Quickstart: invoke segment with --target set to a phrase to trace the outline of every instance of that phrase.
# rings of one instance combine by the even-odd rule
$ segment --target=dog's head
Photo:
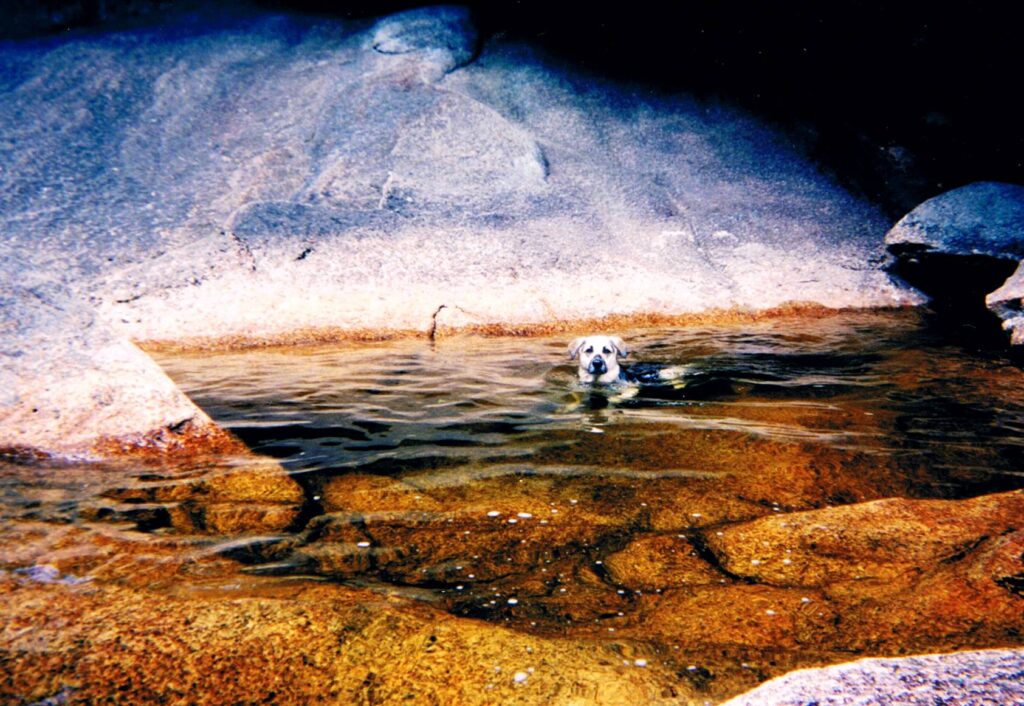
[[[620,373],[618,358],[628,356],[628,350],[620,337],[596,336],[589,336],[575,339],[569,346],[570,359],[578,359],[578,372],[580,380],[584,382],[591,382],[608,383],[619,379]]]

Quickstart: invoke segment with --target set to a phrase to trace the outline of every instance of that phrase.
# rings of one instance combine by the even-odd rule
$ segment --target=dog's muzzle
[[[591,360],[588,367],[591,374],[604,374],[608,371],[607,365],[603,359],[599,355]]]

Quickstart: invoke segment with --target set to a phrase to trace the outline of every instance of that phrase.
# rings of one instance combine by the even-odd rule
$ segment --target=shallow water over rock
[[[854,657],[1021,644],[1024,573],[1024,493],[1024,372],[1000,353],[970,349],[915,310],[776,318],[758,323],[623,332],[647,384],[604,389],[581,388],[562,339],[453,337],[301,349],[157,356],[164,368],[205,411],[269,460],[215,459],[195,468],[3,467],[3,579],[21,592],[137,589],[214,610],[229,600],[275,596],[277,609],[303,611],[308,603],[358,604],[382,620],[454,620],[452,631],[474,630],[447,659],[474,665],[482,638],[520,650],[583,650],[549,654],[578,687],[552,681],[547,692],[523,692],[546,682],[525,669],[494,677],[493,665],[479,665],[479,702],[565,703],[580,688],[594,704],[626,702],[577,685],[611,679],[602,669],[650,688],[649,696],[687,704],[719,700],[795,667],[846,661]],[[413,667],[353,654],[331,659],[372,665],[374,677],[341,690],[354,698]],[[405,650],[397,629],[375,633],[381,655]],[[450,675],[433,694],[457,682],[465,690],[475,677]],[[602,667],[585,678],[587,653]]]

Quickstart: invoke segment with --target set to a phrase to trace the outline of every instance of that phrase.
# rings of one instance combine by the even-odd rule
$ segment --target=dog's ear
[[[585,341],[585,337],[580,337],[575,339],[569,344],[568,349],[569,356],[571,360],[576,358]]]
[[[627,357],[629,353],[628,349],[620,337],[613,337],[610,339],[620,357]]]

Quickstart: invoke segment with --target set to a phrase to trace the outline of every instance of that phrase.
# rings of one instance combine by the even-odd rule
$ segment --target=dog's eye
[[[606,347],[602,349],[603,354],[607,355],[611,353],[611,350]]]
[[[586,349],[585,348],[585,353],[589,354],[592,353],[593,353],[594,348],[591,346]]]

